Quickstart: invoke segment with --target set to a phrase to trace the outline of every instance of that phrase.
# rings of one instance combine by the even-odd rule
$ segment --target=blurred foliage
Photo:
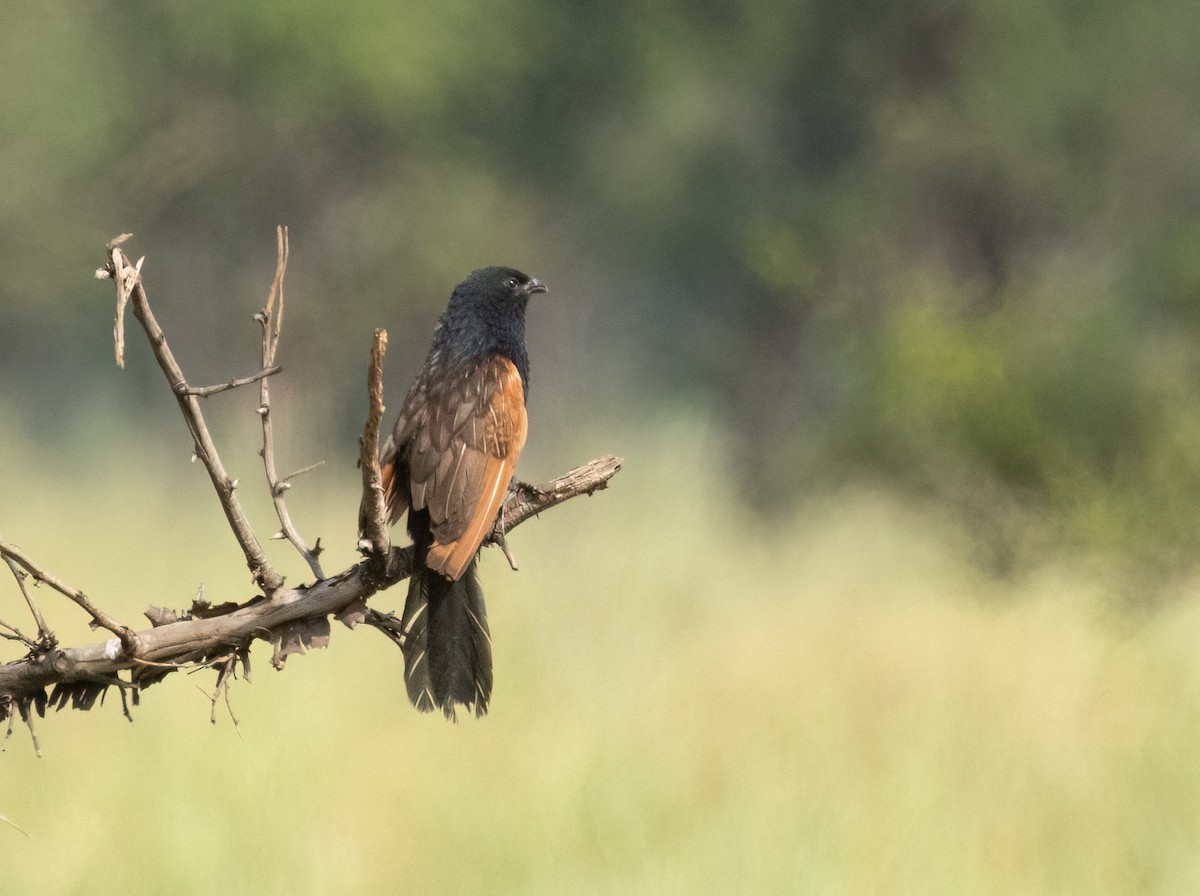
[[[104,339],[107,294],[86,282],[109,235],[133,229],[166,324],[190,336],[185,358],[195,379],[228,375],[230,347],[253,344],[243,319],[270,279],[272,225],[292,227],[294,314],[287,339],[307,416],[344,443],[362,419],[356,395],[370,328],[392,327],[395,389],[406,383],[450,286],[471,267],[500,260],[537,271],[564,301],[545,312],[534,351],[561,391],[540,397],[542,419],[561,427],[587,415],[653,420],[663,405],[683,402],[715,415],[733,435],[730,457],[748,503],[769,512],[827,484],[880,476],[961,510],[1006,567],[1030,533],[1173,565],[1200,548],[1192,507],[1200,501],[1196,354],[1200,337],[1200,123],[1190,87],[1200,79],[1200,7],[1166,0],[1150,14],[1126,3],[830,2],[619,2],[568,7],[542,0],[421,4],[297,2],[180,4],[43,0],[24,9],[0,34],[0,228],[0,378],[40,432],[63,435],[81,402],[136,416],[157,384],[113,386]]]

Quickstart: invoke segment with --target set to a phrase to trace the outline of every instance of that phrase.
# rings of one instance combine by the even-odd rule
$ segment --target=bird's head
[[[514,303],[523,305],[533,293],[547,292],[547,287],[539,280],[513,268],[500,266],[491,266],[474,271],[456,288],[456,292],[463,291],[472,294],[491,303]]]
[[[536,278],[510,267],[492,266],[473,271],[454,290],[448,311],[451,316],[464,322],[473,321],[487,327],[502,327],[506,321],[516,319],[523,320],[528,299],[535,293],[547,292],[546,286]]]
[[[439,342],[457,355],[470,357],[497,352],[516,359],[524,358],[525,311],[529,299],[533,294],[547,292],[546,286],[536,278],[510,267],[493,266],[475,270],[455,288],[448,308],[439,325]]]

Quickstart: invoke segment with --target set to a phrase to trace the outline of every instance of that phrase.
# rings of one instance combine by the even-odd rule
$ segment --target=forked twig
[[[281,528],[279,535],[287,539],[303,557],[318,581],[325,577],[318,559],[321,550],[319,538],[314,547],[310,549],[295,527],[287,507],[284,494],[291,484],[279,478],[275,462],[273,428],[271,413],[269,383],[265,376],[260,381],[260,399],[258,408],[263,434],[263,444],[259,453],[263,460],[267,480]],[[262,327],[262,366],[265,371],[275,366],[275,356],[281,329],[284,307],[284,279],[289,252],[287,227],[277,227],[277,267],[266,305],[255,317]]]
[[[210,477],[227,520],[244,555],[253,579],[269,596],[282,586],[283,578],[270,563],[251,527],[235,491],[238,482],[228,475],[210,434],[197,396],[189,393],[186,379],[167,342],[166,336],[152,312],[138,266],[131,266],[119,246],[130,236],[125,234],[108,243],[109,263],[95,273],[98,278],[112,278],[116,286],[118,309],[123,308],[125,301],[132,301],[134,313],[145,331],[156,359],[174,393],[193,439],[195,454],[203,463]]]
[[[5,556],[4,559],[16,580],[19,589],[33,617],[38,628],[39,638],[44,647],[51,648],[56,645],[56,639],[44,620],[39,608],[28,591],[25,581],[28,573],[18,567],[17,563],[10,556]],[[31,643],[18,630],[11,626],[3,625],[33,648],[37,645]]]
[[[128,656],[133,657],[137,652],[137,636],[132,630],[118,622],[94,604],[84,592],[67,584],[37,565],[17,547],[0,542],[0,556],[20,566],[33,577],[36,582],[43,583],[67,597],[87,612],[92,618],[95,624],[112,632],[120,641]],[[44,627],[44,621],[39,624]]]

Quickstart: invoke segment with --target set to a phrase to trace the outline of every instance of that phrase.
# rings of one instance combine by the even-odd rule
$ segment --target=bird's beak
[[[523,288],[524,295],[529,296],[535,293],[543,293],[548,292],[548,287],[536,278],[532,278],[527,282]]]

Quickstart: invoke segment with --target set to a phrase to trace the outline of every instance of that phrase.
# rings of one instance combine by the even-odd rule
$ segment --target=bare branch
[[[203,398],[254,383],[281,372],[283,368],[278,365],[262,369],[256,373],[246,377],[232,379],[224,383],[203,387],[191,387],[183,384],[176,390],[185,394]]]
[[[280,523],[282,536],[292,543],[308,564],[317,581],[323,579],[324,574],[318,559],[319,550],[309,548],[293,523],[285,501],[284,494],[288,486],[278,477],[275,460],[269,384],[263,376],[260,380],[260,398],[258,410],[260,416],[263,435],[263,445],[260,452],[272,498]],[[288,257],[288,234],[286,226],[278,226],[277,231],[277,267],[266,305],[255,317],[262,327],[262,366],[264,370],[274,366],[284,307],[283,283]]]
[[[325,461],[321,460],[297,470],[283,477],[280,481],[281,487],[290,487],[291,480],[295,479],[302,475],[320,468],[325,465]]]
[[[256,598],[222,615],[186,618],[137,632],[138,657],[114,656],[103,643],[65,649],[52,649],[44,654],[0,665],[0,719],[4,716],[6,706],[28,707],[30,700],[48,686],[84,682],[109,682],[117,671],[134,668],[134,683],[140,682],[141,669],[156,674],[152,681],[169,671],[161,666],[189,663],[210,664],[234,651],[241,651],[255,639],[271,639],[272,631],[293,622],[321,619],[339,613],[408,577],[412,561],[412,547],[391,547],[382,571],[378,558],[370,557],[345,571],[307,587],[279,590],[270,601]],[[621,466],[618,458],[600,458],[540,487],[524,487],[510,492],[503,511],[508,521],[508,531],[531,517],[574,496],[600,490]]]
[[[269,340],[269,357],[273,359],[282,324],[283,308],[284,303],[283,284],[289,254],[288,233],[287,227],[280,225],[277,229],[277,266],[276,271],[265,308],[265,314],[268,319],[273,319],[273,325]]]
[[[614,455],[606,455],[574,470],[546,484],[534,486],[521,482],[514,482],[510,489],[510,493],[497,519],[487,543],[496,543],[497,539],[527,519],[571,498],[604,489],[610,480],[622,467],[623,459]]]
[[[5,560],[16,580],[19,589],[28,606],[38,628],[39,637],[44,647],[53,647],[56,643],[56,638],[45,622],[39,608],[28,591],[25,581],[28,574],[19,568],[12,558],[5,556]],[[15,628],[5,625],[8,628],[22,640],[29,643],[27,639]],[[29,646],[37,646],[30,643]]]
[[[154,354],[174,393],[194,441],[195,454],[203,463],[208,472],[227,520],[244,555],[254,581],[268,596],[282,587],[283,579],[270,563],[256,537],[235,493],[236,483],[226,472],[208,429],[197,397],[188,393],[186,379],[169,346],[165,334],[153,315],[139,270],[129,264],[119,245],[123,237],[109,243],[108,276],[115,281],[119,302],[122,295],[133,301],[134,313],[145,331]]]
[[[16,641],[20,642],[32,650],[38,649],[39,644],[22,633],[19,629],[12,625],[0,619],[0,628],[5,630],[0,632],[0,638],[11,641]]]
[[[118,368],[124,369],[124,318],[128,297],[128,291],[118,288],[114,321],[114,346],[115,362]],[[110,254],[114,248],[118,247],[132,237],[132,233],[124,233],[109,241],[107,248]],[[107,276],[113,276],[112,272],[101,269],[96,272],[97,279]]]
[[[362,472],[363,490],[360,506],[360,549],[364,549],[369,555],[381,558],[387,555],[390,543],[389,525],[387,521],[379,456],[379,433],[384,413],[382,368],[387,346],[388,337],[386,329],[375,329],[368,375],[369,412],[360,444],[359,464]]]
[[[98,607],[81,591],[63,582],[38,566],[17,547],[0,542],[0,555],[23,568],[37,581],[47,585],[72,600],[89,614],[97,625],[103,627],[118,637],[129,658],[137,654],[137,637],[132,630],[119,623]]]

